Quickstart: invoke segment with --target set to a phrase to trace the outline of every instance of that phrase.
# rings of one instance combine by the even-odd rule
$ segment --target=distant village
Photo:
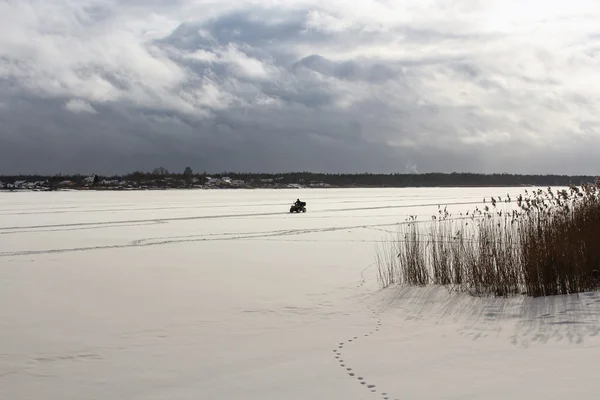
[[[341,174],[302,172],[268,173],[246,173],[226,172],[217,174],[195,173],[189,166],[181,173],[173,173],[160,166],[151,172],[142,172],[138,171],[119,176],[81,175],[60,175],[46,176],[36,175],[0,176],[0,191],[112,190],[157,190],[180,189],[281,189],[316,188],[350,188],[419,187],[470,187],[559,186],[578,185],[584,182],[592,183],[596,181],[596,176],[538,175],[455,173],[400,173],[378,174],[369,173]]]
[[[242,189],[261,188],[284,189],[295,189],[307,187],[321,188],[332,187],[329,183],[317,182],[287,183],[280,182],[283,179],[271,178],[254,179],[248,180],[236,179],[226,176],[221,177],[201,176],[185,177],[169,176],[151,179],[102,179],[95,175],[79,179],[52,180],[50,179],[30,181],[21,179],[12,181],[0,182],[0,190],[11,191],[44,191],[67,190],[154,190],[177,189]]]

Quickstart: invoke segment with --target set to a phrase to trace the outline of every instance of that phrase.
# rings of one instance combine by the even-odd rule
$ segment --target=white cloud
[[[87,102],[80,99],[73,99],[68,101],[65,105],[65,109],[71,112],[77,114],[84,113],[97,114],[96,110],[92,106],[92,105]]]
[[[243,52],[234,43],[230,43],[223,47],[216,47],[210,51],[199,49],[183,56],[189,59],[210,63],[223,63],[228,64],[234,67],[234,72],[240,76],[256,79],[267,79],[273,76],[271,75],[276,73],[276,69],[253,57],[249,56]]]

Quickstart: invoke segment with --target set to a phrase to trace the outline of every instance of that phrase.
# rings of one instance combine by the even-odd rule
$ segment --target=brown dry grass
[[[378,248],[376,261],[379,273],[379,281],[382,287],[398,284],[422,285],[437,284],[479,295],[505,296],[522,293],[533,297],[574,293],[598,289],[600,264],[600,180],[594,185],[571,186],[568,190],[539,190],[519,196],[516,200],[516,207],[508,211],[502,210],[498,203],[515,203],[509,197],[494,199],[484,205],[484,211],[477,209],[469,214],[468,219],[454,218],[445,210],[440,210],[427,225],[411,217],[401,227],[397,237]]]

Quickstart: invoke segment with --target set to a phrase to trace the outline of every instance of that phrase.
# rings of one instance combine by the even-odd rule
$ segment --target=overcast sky
[[[110,174],[163,167],[177,172],[189,165],[196,171],[217,171],[426,172],[435,171],[590,174],[600,172],[600,0],[362,0],[354,2],[346,0],[0,0],[0,174],[73,172]]]

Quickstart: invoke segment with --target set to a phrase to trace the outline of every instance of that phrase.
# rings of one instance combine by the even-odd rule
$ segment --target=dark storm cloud
[[[581,11],[577,33],[561,22],[562,8],[556,5],[531,14],[511,1],[494,4],[454,1],[442,7],[417,1],[394,5],[370,0],[362,3],[300,1],[260,7],[240,2],[135,0],[117,2],[109,0],[67,1],[60,4],[32,0],[0,4],[0,172],[86,172],[113,173],[164,166],[175,171],[190,165],[196,170],[376,172],[443,171],[594,173],[600,165],[590,150],[599,144],[598,94],[591,82],[598,66],[596,29],[590,21],[588,0],[574,0],[569,9]],[[549,30],[521,32],[541,20],[545,20]]]
[[[398,70],[386,65],[376,63],[372,65],[363,65],[353,60],[342,62],[335,62],[319,55],[313,55],[303,58],[296,62],[292,67],[292,71],[296,73],[301,73],[304,68],[318,73],[322,75],[336,78],[344,80],[363,80],[369,82],[377,82],[379,83],[399,77],[402,74]]]
[[[227,45],[229,43],[243,43],[256,48],[260,48],[271,45],[275,42],[280,43],[288,43],[299,39],[299,33],[304,30],[305,24],[306,12],[298,12],[286,13],[286,20],[276,23],[270,23],[269,18],[273,14],[261,10],[254,12],[250,10],[243,10],[230,13],[204,22],[190,23],[183,23],[168,36],[160,41],[176,46],[181,49],[193,50],[201,46]],[[312,34],[305,37],[305,41],[317,40],[323,36]],[[199,33],[200,28],[211,33],[210,39]]]

